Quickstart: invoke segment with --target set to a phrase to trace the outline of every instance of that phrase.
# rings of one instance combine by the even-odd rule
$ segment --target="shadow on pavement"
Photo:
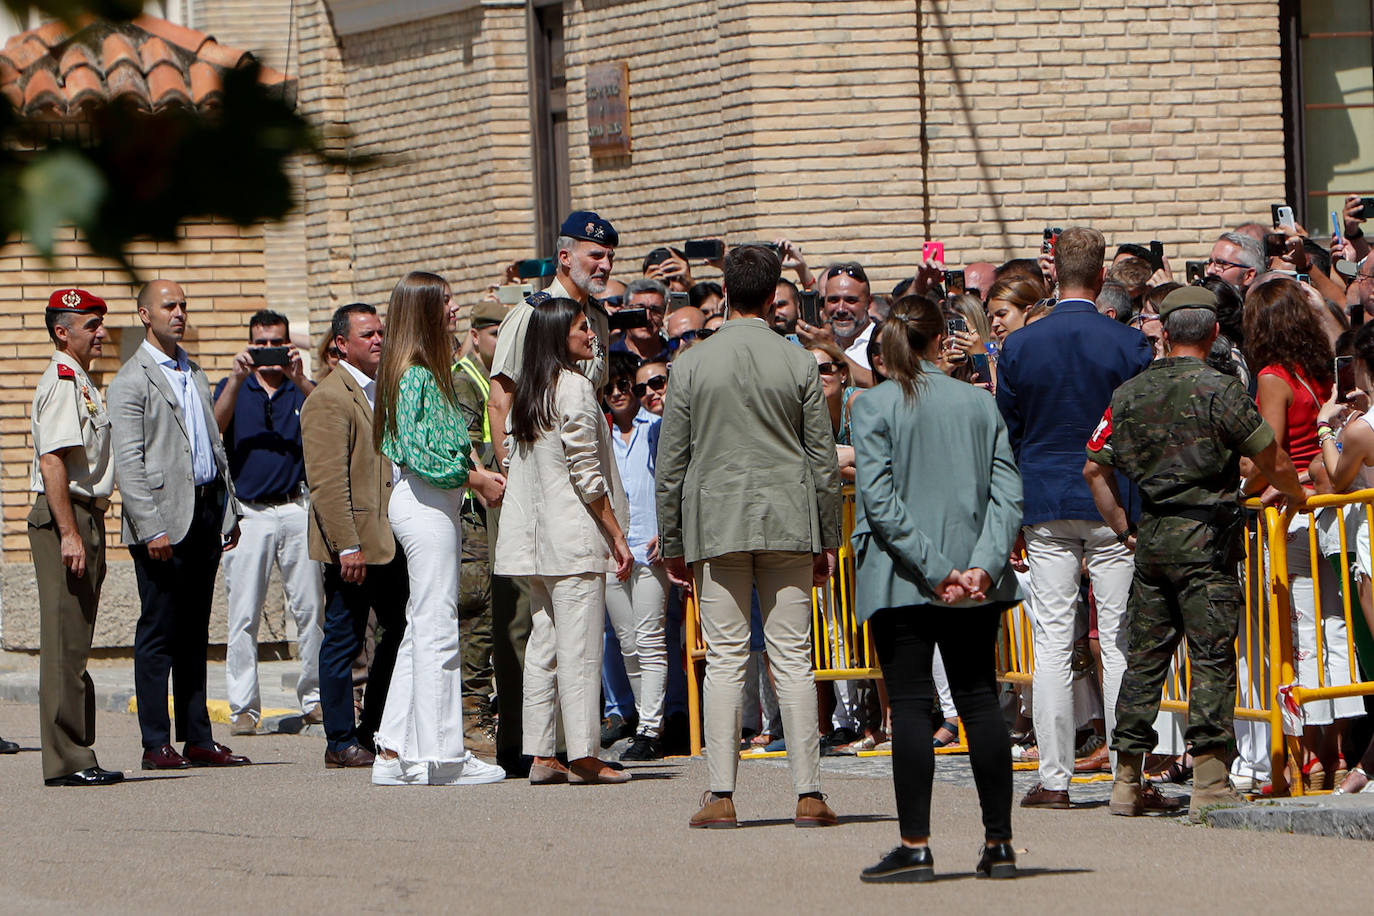
[[[1008,883],[1021,879],[1047,876],[1081,874],[1088,874],[1095,873],[1095,869],[1079,868],[1018,867],[1016,879],[997,879],[996,883]],[[945,882],[969,880],[994,880],[992,879],[980,879],[976,872],[942,873],[938,872],[930,882]],[[902,886],[910,886],[911,882],[879,882],[871,886],[886,883]],[[939,866],[937,861],[937,870]]]
[[[838,815],[838,826],[852,824],[894,822],[898,819],[893,815],[882,814],[859,814],[855,815]],[[794,818],[773,818],[768,819],[739,820],[739,827],[743,828],[754,827],[794,826]]]

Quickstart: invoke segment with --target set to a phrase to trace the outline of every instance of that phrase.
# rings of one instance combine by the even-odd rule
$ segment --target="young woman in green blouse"
[[[447,282],[434,274],[412,271],[394,287],[388,308],[386,341],[377,375],[374,433],[375,444],[395,468],[388,512],[393,532],[405,554],[410,583],[406,630],[399,647],[382,720],[375,738],[377,753],[371,781],[379,785],[464,785],[501,781],[504,771],[469,754],[464,747],[461,693],[461,665],[457,609],[461,534],[460,507],[464,486],[472,488],[490,504],[500,502],[505,479],[474,464],[465,424],[457,404],[449,368],[451,345],[447,331],[452,297]]]

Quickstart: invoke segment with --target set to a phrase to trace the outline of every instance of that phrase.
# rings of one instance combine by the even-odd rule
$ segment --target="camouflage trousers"
[[[1234,743],[1234,706],[1238,674],[1234,645],[1243,604],[1242,590],[1234,572],[1217,571],[1210,562],[1178,563],[1141,562],[1137,561],[1128,604],[1126,669],[1118,697],[1112,747],[1118,753],[1149,754],[1158,743],[1154,725],[1161,703],[1163,686],[1180,639],[1186,637],[1191,674],[1186,740],[1192,752],[1228,752]]]
[[[462,663],[462,687],[465,707],[485,707],[490,701],[493,691],[492,579],[490,570],[487,528],[486,520],[480,509],[475,509],[469,504],[463,509],[462,555],[458,609]]]

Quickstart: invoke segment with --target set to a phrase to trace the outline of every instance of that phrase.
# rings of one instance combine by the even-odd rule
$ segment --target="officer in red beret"
[[[109,417],[99,391],[87,373],[109,336],[104,325],[106,302],[84,290],[70,288],[53,291],[46,307],[45,324],[56,349],[38,384],[30,417],[34,450],[30,488],[37,495],[26,523],[38,585],[40,616],[40,719],[43,773],[47,786],[103,786],[123,781],[125,774],[100,768],[92,748],[95,739],[94,688],[87,667],[105,567],[104,519],[114,487]]]

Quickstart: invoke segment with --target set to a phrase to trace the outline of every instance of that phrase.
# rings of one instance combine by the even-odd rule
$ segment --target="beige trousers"
[[[579,575],[529,577],[532,626],[526,650],[523,683],[523,752],[534,757],[553,757],[556,751],[558,715],[561,709],[567,754],[570,760],[596,756],[600,748],[601,674],[605,612],[605,576],[596,572]]]
[[[732,553],[697,562],[694,567],[707,654],[704,687],[705,737],[710,785],[712,792],[733,792],[736,780],[745,676],[749,655],[751,593],[756,584],[759,596],[768,659],[774,678],[795,790],[799,794],[819,792],[819,741],[817,699],[811,661],[812,587],[812,556],[808,553],[758,551]]]

